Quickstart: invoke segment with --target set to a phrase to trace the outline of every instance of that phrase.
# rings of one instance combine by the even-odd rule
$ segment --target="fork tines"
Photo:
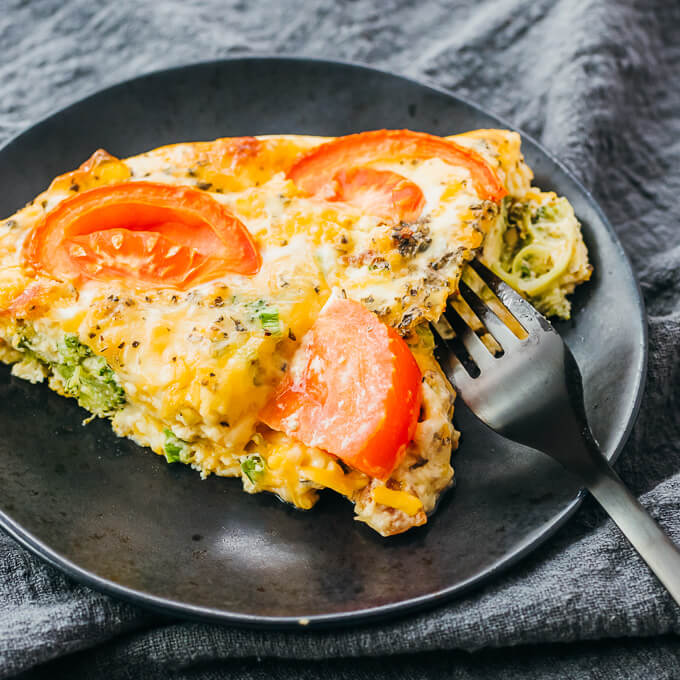
[[[448,352],[453,352],[471,377],[477,377],[481,371],[493,363],[494,358],[502,356],[505,350],[527,337],[528,333],[506,305],[518,306],[516,298],[527,304],[521,297],[498,277],[478,261],[472,261],[463,271],[458,292],[449,298],[449,305],[443,317],[432,326]]]

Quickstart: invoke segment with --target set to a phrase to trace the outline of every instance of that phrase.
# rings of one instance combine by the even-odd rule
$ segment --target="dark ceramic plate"
[[[388,615],[440,602],[502,571],[551,535],[576,510],[581,496],[578,485],[547,457],[504,441],[479,425],[459,404],[455,422],[464,434],[454,461],[458,483],[426,526],[387,540],[352,519],[351,505],[329,492],[311,512],[296,511],[267,494],[245,495],[238,480],[211,478],[203,482],[194,471],[165,461],[114,435],[105,420],[81,427],[84,412],[73,402],[0,371],[0,525],[24,545],[77,579],[115,595],[174,614],[254,625],[285,626],[307,619],[313,626]],[[337,135],[369,129],[407,127],[439,134],[508,124],[444,91],[393,75],[355,65],[302,59],[246,58],[189,66],[152,74],[103,90],[51,116],[11,141],[0,152],[0,217],[12,213],[47,185],[52,177],[78,165],[99,146],[123,157],[168,143],[238,135],[277,133]],[[531,139],[524,137],[524,152],[540,187],[568,196],[580,218],[594,268],[593,280],[575,294],[573,321],[559,326],[582,368],[589,421],[607,456],[613,459],[629,434],[641,395],[646,355],[644,312],[638,288],[625,254],[601,211],[583,187]]]

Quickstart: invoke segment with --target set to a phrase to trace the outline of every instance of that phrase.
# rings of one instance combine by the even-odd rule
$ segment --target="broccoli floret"
[[[266,464],[263,458],[258,454],[251,454],[241,462],[241,468],[243,472],[254,485],[264,474],[266,470]]]
[[[66,334],[56,347],[56,351],[43,348],[39,337],[32,328],[27,326],[22,328],[13,344],[29,359],[34,360],[49,370],[58,379],[65,394],[75,397],[81,406],[97,416],[109,416],[122,408],[126,402],[125,394],[114,373],[103,357],[96,356],[89,347],[81,343],[76,334]]]
[[[64,363],[68,365],[76,365],[84,358],[93,356],[91,349],[79,341],[77,335],[73,334],[66,334],[58,348]]]
[[[50,363],[53,372],[61,378],[66,393],[76,398],[82,407],[99,416],[109,416],[122,408],[126,402],[124,390],[118,383],[114,373],[103,357],[96,356],[86,345],[80,343],[76,335],[68,334],[58,346],[60,361]]]
[[[265,332],[271,335],[281,335],[281,327],[278,310],[275,306],[270,305],[267,301],[260,299],[248,305],[254,314],[254,317],[258,319]]]
[[[564,198],[560,198],[544,206],[538,207],[531,219],[532,223],[535,224],[542,221],[556,221],[562,219],[568,215],[569,207],[568,201]]]
[[[189,463],[189,458],[190,450],[187,442],[179,438],[169,429],[164,429],[165,439],[164,450],[165,457],[168,463],[176,463],[174,462]]]

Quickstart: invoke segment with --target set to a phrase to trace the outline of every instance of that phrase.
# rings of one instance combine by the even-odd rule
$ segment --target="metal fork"
[[[441,340],[438,344],[438,357],[445,373],[471,411],[483,422],[502,436],[550,455],[568,471],[578,476],[663,584],[676,602],[680,605],[680,551],[627,489],[601,452],[591,433],[585,414],[580,373],[572,354],[547,319],[519,294],[476,260],[465,268],[460,287],[460,294],[453,297],[446,315],[434,327]]]

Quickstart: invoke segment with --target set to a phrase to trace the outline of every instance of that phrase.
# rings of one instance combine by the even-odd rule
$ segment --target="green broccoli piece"
[[[124,391],[118,382],[114,373],[104,358],[94,355],[90,348],[79,342],[77,335],[69,334],[57,345],[61,362],[49,364],[53,372],[61,377],[67,394],[74,396],[82,407],[99,416],[109,416],[122,408],[126,401]]]
[[[259,479],[263,476],[266,470],[266,464],[263,458],[258,454],[251,454],[241,462],[241,468],[243,472],[253,484],[256,484]]]
[[[164,429],[165,440],[164,447],[164,454],[168,463],[174,463],[178,462],[185,463],[189,463],[189,455],[190,451],[187,442],[178,438],[170,429]]]
[[[531,218],[531,222],[535,224],[539,222],[545,221],[549,222],[563,219],[568,212],[569,208],[568,201],[564,198],[560,198],[544,206],[539,207]]]
[[[278,310],[276,307],[271,305],[264,300],[261,299],[247,305],[252,309],[254,317],[258,319],[265,332],[272,335],[281,335],[281,328]]]
[[[77,335],[73,334],[66,334],[58,348],[64,363],[68,365],[76,365],[83,359],[94,355],[90,348],[80,342]]]
[[[281,335],[279,315],[277,309],[271,308],[270,310],[264,311],[259,314],[260,321],[264,330],[269,332],[273,335]]]

